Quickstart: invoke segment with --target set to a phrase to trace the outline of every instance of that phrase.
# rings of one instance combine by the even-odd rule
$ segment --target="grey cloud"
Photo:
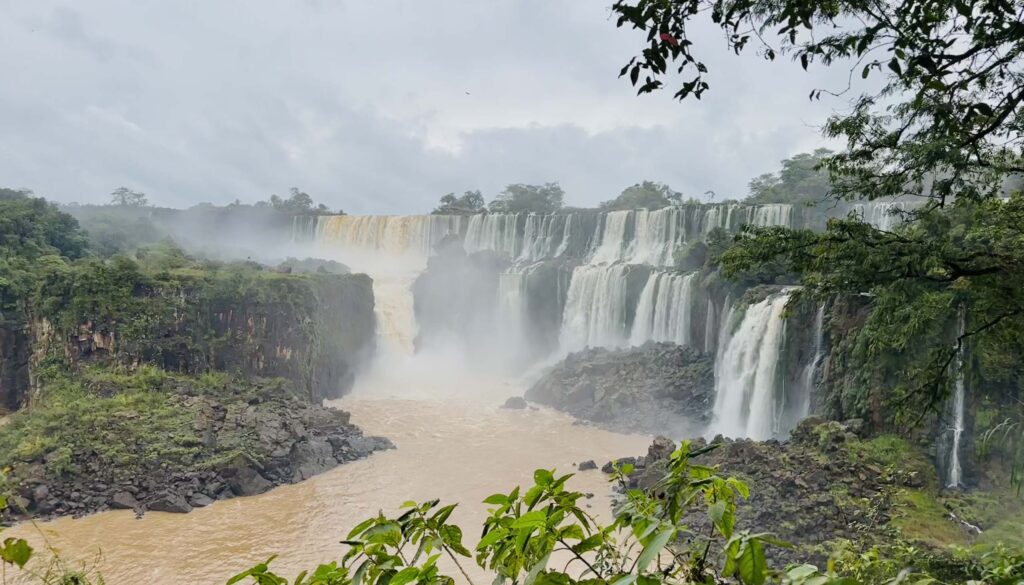
[[[331,206],[357,213],[415,213],[429,210],[442,193],[480,187],[490,197],[510,182],[561,181],[573,205],[593,204],[644,178],[664,181],[692,196],[712,189],[721,196],[741,196],[750,177],[773,169],[781,158],[823,144],[816,129],[835,104],[809,104],[805,97],[812,87],[845,85],[845,73],[806,74],[790,63],[765,64],[756,56],[736,58],[726,54],[717,35],[707,30],[713,90],[704,101],[677,104],[668,95],[636,97],[626,81],[616,78],[619,66],[643,43],[639,34],[616,29],[606,6],[587,2],[421,2],[408,0],[283,3],[266,0],[194,4],[100,0],[88,4],[49,0],[28,3],[0,2],[0,76],[11,81],[0,94],[0,183],[30,188],[61,201],[102,201],[121,183],[147,192],[158,204],[186,206],[201,202],[253,201],[297,185]]]

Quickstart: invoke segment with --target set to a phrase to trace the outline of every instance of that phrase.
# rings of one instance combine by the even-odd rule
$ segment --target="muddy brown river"
[[[469,542],[474,539],[487,508],[481,502],[487,495],[532,481],[532,470],[542,467],[574,472],[573,464],[591,458],[601,463],[615,457],[644,453],[649,437],[620,435],[574,424],[572,418],[547,410],[514,411],[497,408],[494,400],[394,398],[353,398],[340,401],[337,405],[352,412],[354,422],[368,433],[389,436],[399,448],[340,467],[299,484],[283,486],[262,495],[223,501],[187,514],[148,513],[139,520],[129,511],[106,512],[79,519],[61,519],[36,525],[21,525],[3,534],[27,538],[38,549],[48,541],[65,560],[93,564],[109,585],[223,584],[230,576],[272,555],[281,555],[272,565],[287,577],[324,561],[339,558],[345,547],[338,543],[353,525],[380,510],[393,511],[405,501],[437,498],[461,504],[452,518],[463,527]],[[607,518],[610,490],[599,470],[578,473],[569,486],[596,495],[587,502],[596,514]]]

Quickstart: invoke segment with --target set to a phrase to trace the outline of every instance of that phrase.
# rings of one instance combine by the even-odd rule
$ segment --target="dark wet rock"
[[[189,499],[189,504],[195,508],[204,507],[212,504],[214,500],[208,496],[202,493],[194,493]]]
[[[223,389],[219,395],[201,394],[186,381],[174,380],[172,388],[160,388],[180,397],[180,406],[195,415],[195,438],[205,451],[190,465],[123,466],[110,463],[91,450],[70,448],[71,470],[59,475],[48,473],[44,461],[57,457],[51,452],[34,462],[18,466],[10,478],[12,487],[24,505],[0,513],[0,524],[32,517],[79,516],[110,509],[155,510],[183,512],[218,500],[263,493],[276,486],[301,481],[347,462],[362,459],[377,451],[395,448],[387,438],[366,436],[349,422],[349,413],[315,404],[276,381],[254,379]],[[242,451],[246,452],[225,459],[223,453]]]
[[[314,476],[336,466],[338,461],[334,458],[332,445],[323,439],[314,439],[298,442],[293,445],[289,457],[293,471],[292,479],[297,482]]]
[[[893,490],[918,475],[910,461],[897,471],[887,470],[863,456],[857,438],[852,432],[858,426],[810,418],[798,425],[788,441],[758,441],[715,438],[711,444],[714,448],[694,458],[692,463],[716,468],[721,477],[736,476],[749,486],[751,498],[738,503],[737,528],[772,532],[782,540],[795,544],[795,549],[771,548],[768,553],[779,567],[791,562],[824,562],[823,550],[815,546],[842,538],[863,544],[865,538],[885,538],[892,513]],[[653,489],[665,476],[669,459],[678,444],[659,436],[650,447],[641,468],[639,464],[629,478],[629,488]],[[696,506],[684,521],[694,533],[703,533],[710,529],[706,510]],[[709,445],[702,438],[691,442],[689,451],[698,452]],[[604,469],[611,472],[610,462]]]
[[[598,468],[594,460],[587,460],[582,462],[578,466],[578,470],[581,471],[595,470]]]
[[[526,409],[528,405],[525,399],[521,397],[509,397],[505,402],[502,407],[506,409]]]
[[[623,467],[625,465],[635,465],[638,459],[634,457],[626,457],[607,462],[601,469],[601,471],[607,474],[613,473],[614,469]]]
[[[140,505],[138,501],[132,494],[125,491],[114,493],[110,499],[109,506],[114,509],[139,509]]]
[[[179,494],[171,492],[166,492],[157,496],[159,497],[147,504],[147,509],[151,511],[174,513],[187,513],[192,510],[192,506]]]
[[[618,431],[670,434],[674,436],[692,436],[700,433],[709,421],[714,397],[713,357],[690,348],[669,343],[649,342],[640,347],[617,350],[594,348],[571,354],[550,369],[527,391],[525,398],[569,413],[578,418]]]

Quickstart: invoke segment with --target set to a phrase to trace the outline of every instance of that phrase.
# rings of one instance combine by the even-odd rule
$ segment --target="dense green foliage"
[[[77,221],[41,198],[32,197],[31,192],[0,189],[0,315],[23,310],[25,300],[32,290],[36,267],[42,263],[63,262],[62,258],[71,260],[83,257],[86,253],[86,236],[79,230]],[[5,318],[15,318],[14,314]]]
[[[642,93],[659,90],[671,68],[688,75],[675,97],[701,97],[710,89],[708,66],[700,60],[690,32],[697,23],[709,21],[724,31],[728,47],[738,53],[755,43],[769,60],[784,54],[803,66],[851,67],[851,80],[879,76],[882,89],[857,97],[850,111],[833,116],[823,128],[827,137],[845,140],[847,149],[821,159],[835,197],[856,200],[903,197],[920,197],[924,204],[904,215],[905,225],[889,234],[852,219],[830,221],[824,234],[772,228],[748,231],[724,260],[732,275],[770,263],[799,276],[803,296],[869,295],[871,314],[847,357],[854,390],[864,400],[899,408],[915,422],[923,419],[921,405],[938,406],[948,394],[962,347],[971,357],[963,366],[981,397],[998,405],[1002,427],[1020,433],[1024,419],[1021,332],[1024,304],[1020,294],[1024,264],[1022,200],[1019,195],[1000,201],[1008,185],[1020,184],[1024,75],[1020,70],[1024,33],[1017,3],[962,0],[890,3],[843,1],[830,3],[734,1],[621,0],[614,5],[619,24],[646,31],[647,47],[621,70]],[[964,315],[964,330],[959,329],[957,314]],[[826,91],[815,91],[809,97],[819,100]],[[756,186],[770,194],[774,184]]]
[[[437,208],[431,212],[435,215],[469,215],[483,212],[486,210],[483,196],[479,190],[467,191],[461,196],[457,196],[453,193],[449,193],[441,197]]]
[[[603,202],[599,205],[599,209],[606,211],[640,209],[647,209],[652,210],[682,203],[682,193],[673,190],[667,185],[650,181],[645,181],[628,187],[615,199]]]
[[[811,153],[802,153],[781,162],[782,168],[778,173],[767,173],[754,178],[749,185],[750,194],[744,202],[753,203],[787,203],[812,205],[824,202],[830,195],[832,188],[827,171],[819,167],[823,160],[832,153],[825,149],[819,149]]]
[[[172,374],[148,365],[134,370],[87,365],[72,371],[55,362],[37,372],[44,390],[32,408],[12,415],[9,422],[0,429],[0,468],[11,469],[17,476],[22,466],[44,462],[47,473],[56,476],[84,471],[75,468],[73,451],[92,454],[107,468],[129,476],[157,469],[168,470],[190,469],[223,456],[245,451],[245,437],[238,437],[235,444],[205,445],[193,411],[181,405],[191,396],[209,396],[243,403],[259,395],[254,389],[251,396],[239,391],[243,386],[225,374],[212,374],[195,378]]]
[[[563,205],[564,191],[557,183],[548,183],[541,185],[514,184],[508,186],[489,204],[489,210],[494,213],[520,213],[524,212],[539,213],[552,213],[561,209]]]

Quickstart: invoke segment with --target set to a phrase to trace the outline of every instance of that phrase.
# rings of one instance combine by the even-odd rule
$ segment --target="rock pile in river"
[[[132,509],[136,511],[188,512],[221,499],[259,494],[275,486],[301,481],[345,463],[366,457],[376,451],[394,447],[386,438],[364,436],[360,429],[349,423],[349,413],[313,404],[282,380],[261,380],[233,381],[217,391],[200,390],[187,379],[175,379],[167,391],[173,394],[174,406],[193,418],[194,426],[182,430],[192,438],[162,442],[161,437],[138,438],[138,449],[165,449],[190,445],[195,455],[155,464],[148,458],[114,461],[102,453],[74,445],[16,464],[9,479],[16,494],[13,513],[31,517],[78,516],[110,509]],[[55,456],[67,459],[59,466],[54,464]]]
[[[714,394],[713,357],[690,348],[669,343],[648,342],[642,346],[618,350],[590,348],[570,355],[547,371],[526,393],[526,399],[565,411],[577,417],[618,431],[656,433],[678,436],[691,436],[699,433],[709,420]]]

